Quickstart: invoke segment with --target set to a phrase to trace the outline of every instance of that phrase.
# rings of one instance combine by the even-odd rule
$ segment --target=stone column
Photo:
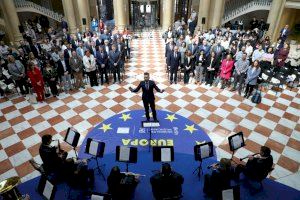
[[[89,6],[89,1],[87,0],[77,0],[77,4],[79,20],[79,26],[82,31],[85,31],[85,28],[89,28],[90,23]],[[86,19],[86,23],[84,26],[83,21],[83,20],[81,19],[85,18]],[[76,12],[75,14],[77,14]]]
[[[128,25],[127,20],[127,16],[125,15],[129,15],[128,5],[128,1],[126,0],[113,0],[114,11],[114,15],[115,25],[119,28],[117,29],[122,30]]]
[[[17,44],[21,40],[23,40],[22,34],[20,33],[19,28],[20,22],[17,14],[15,5],[13,0],[9,1],[5,0],[6,1],[0,1],[0,5],[3,12],[5,23],[8,28],[7,29],[12,33],[7,33],[12,43]]]
[[[170,25],[171,27],[173,23],[174,1],[172,0],[164,0],[163,3],[163,17],[162,26],[163,30],[167,30]]]
[[[268,24],[271,24],[269,25],[268,36],[269,34],[271,39],[273,42],[276,38],[275,37],[276,33],[275,35],[274,33],[278,25],[281,18],[282,13],[286,2],[286,0],[273,0],[272,2],[271,9],[270,9],[267,21]]]
[[[216,27],[221,25],[222,18],[224,14],[225,4],[225,0],[213,0],[211,1],[210,12],[211,16],[209,22],[210,20],[210,26],[208,27],[216,28]]]
[[[209,15],[210,4],[211,0],[200,0],[199,4],[199,8],[198,17],[197,27],[199,27],[204,30],[207,30],[208,29]],[[202,24],[202,18],[205,18],[205,24]]]
[[[68,23],[69,28],[69,32],[72,34],[76,33],[76,21],[75,14],[74,10],[75,11],[74,7],[73,2],[72,0],[64,0],[62,1],[63,5],[64,13],[66,19]]]

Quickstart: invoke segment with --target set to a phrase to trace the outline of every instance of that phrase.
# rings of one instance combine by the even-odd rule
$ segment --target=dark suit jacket
[[[103,64],[107,65],[108,63],[108,56],[106,51],[103,51],[103,56],[102,56],[100,51],[97,51],[96,56],[96,61],[100,68],[102,64]]]
[[[31,52],[33,52],[34,55],[37,59],[38,57],[38,52],[40,52],[41,54],[42,50],[40,44],[37,43],[37,48],[36,46],[32,44],[31,46],[30,44],[30,48]]]
[[[149,91],[146,87],[146,85],[145,81],[141,81],[137,88],[132,91],[133,92],[138,92],[141,87],[143,92],[142,97],[143,101],[154,101],[155,99],[153,90],[155,89],[157,92],[161,92],[161,91],[157,86],[154,81],[150,80],[149,81]]]
[[[281,39],[286,40],[288,36],[290,33],[289,29],[288,31],[287,29],[284,35],[283,34],[284,28],[282,28],[280,32],[280,38],[283,38]]]
[[[170,43],[171,42],[168,42],[165,47],[165,55],[166,59],[168,56],[173,50],[175,46],[175,43],[173,43],[173,46],[171,50]]]
[[[59,77],[64,75],[65,71],[62,63],[60,59],[57,63],[57,72]],[[65,62],[67,71],[70,73],[71,73],[71,68],[69,64],[69,62]]]
[[[184,59],[184,71],[188,71],[193,70],[195,65],[195,58],[190,58],[190,62],[188,62],[188,58],[186,56]],[[187,70],[186,67],[191,67]]]
[[[178,196],[181,195],[182,191],[182,185],[184,181],[184,178],[179,174],[175,172],[171,172],[173,173],[169,176],[164,176],[160,173],[153,175],[150,179],[151,184],[153,193],[156,199],[160,200],[166,198],[174,196]]]
[[[167,65],[170,66],[170,70],[173,71],[177,71],[179,66],[180,66],[181,55],[178,51],[177,53],[177,57],[175,59],[174,54],[174,53],[172,50],[171,54],[170,52],[167,58]]]
[[[193,55],[196,55],[198,51],[199,48],[198,47],[196,44],[189,44],[188,46],[188,50],[192,52]],[[194,45],[194,48],[191,47]]]
[[[113,52],[112,49],[109,53],[109,63],[112,67],[114,64],[115,63],[119,64],[120,60],[120,56],[121,56],[119,51],[117,51]]]
[[[56,147],[52,147],[48,146],[42,144],[39,149],[39,153],[41,158],[43,162],[43,166],[44,168],[47,172],[51,172],[58,171],[62,166],[62,160],[58,155],[56,151],[57,149]]]

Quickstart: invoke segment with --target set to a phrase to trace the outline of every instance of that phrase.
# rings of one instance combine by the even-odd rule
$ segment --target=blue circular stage
[[[153,198],[150,181],[150,177],[154,174],[152,170],[159,170],[162,163],[153,162],[152,151],[149,153],[149,132],[145,129],[141,127],[141,121],[145,121],[144,110],[136,110],[116,115],[102,122],[89,132],[82,144],[79,153],[79,159],[92,157],[84,153],[87,137],[105,142],[106,144],[104,156],[99,162],[106,165],[104,169],[102,169],[106,179],[109,174],[112,167],[118,165],[121,169],[121,171],[125,171],[126,167],[125,163],[116,162],[115,150],[118,145],[138,147],[138,160],[136,164],[129,165],[129,171],[144,175],[141,179],[135,191],[135,200],[152,200]],[[200,164],[194,160],[194,152],[193,148],[196,144],[210,141],[208,135],[198,126],[193,122],[181,116],[165,111],[158,111],[157,114],[161,124],[160,128],[153,129],[151,146],[174,146],[175,155],[174,160],[171,164],[172,168],[184,177],[184,182],[182,186],[183,192],[183,196],[182,200],[192,200],[205,199],[202,189],[204,180],[203,176],[199,179],[193,172]],[[240,188],[241,199],[246,200],[259,199],[263,200],[270,199],[270,200],[279,199],[299,200],[300,192],[292,188],[269,179],[263,181],[264,189],[256,194],[251,194],[249,188],[246,184],[241,183]],[[70,187],[63,183],[57,186],[55,200],[68,199],[72,199],[85,200],[86,198],[82,197],[80,192],[72,191],[69,196]],[[39,200],[44,199],[37,193],[36,188],[40,178],[38,177],[22,184],[18,188],[22,194],[28,193],[32,199]],[[95,186],[94,191],[104,193],[107,191],[107,184],[95,169]],[[203,174],[210,173],[210,170],[206,167],[216,162],[216,157],[212,157],[207,159],[203,160]],[[89,168],[96,168],[96,162],[92,159],[89,163]]]
[[[129,164],[129,171],[147,176],[142,177],[140,182],[136,189],[135,195],[135,199],[153,199],[150,182],[150,178],[153,174],[152,170],[159,170],[162,163],[154,163],[152,156],[152,149],[149,153],[149,145],[154,146],[174,146],[174,160],[171,164],[174,170],[181,174],[186,178],[183,187],[183,191],[184,199],[195,199],[201,192],[202,186],[196,174],[193,174],[194,169],[198,167],[199,163],[194,160],[194,146],[199,143],[211,141],[208,135],[197,125],[193,122],[179,115],[170,112],[158,110],[157,113],[160,124],[160,128],[152,128],[152,136],[150,141],[149,128],[143,128],[141,122],[146,120],[143,110],[134,110],[136,111],[125,112],[114,116],[102,122],[89,132],[82,144],[79,153],[79,159],[92,157],[84,152],[87,138],[90,138],[102,141],[106,143],[104,155],[103,159],[101,159],[101,163],[106,165],[104,172],[105,176],[109,175],[110,170],[113,166],[118,165],[125,172],[125,164],[115,161],[116,146],[120,145],[138,147],[138,160],[136,164]],[[101,187],[101,192],[105,192],[107,188],[106,184],[99,175],[96,184],[97,189]],[[204,160],[203,166],[207,166],[217,160],[215,157]],[[94,162],[89,165],[95,165]]]

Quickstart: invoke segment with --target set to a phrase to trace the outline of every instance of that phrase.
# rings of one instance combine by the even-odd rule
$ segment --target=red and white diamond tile
[[[38,151],[42,135],[47,133],[53,135],[57,139],[62,139],[68,126],[73,126],[84,136],[92,128],[102,121],[120,112],[136,109],[142,109],[141,94],[134,94],[127,90],[129,86],[138,84],[143,78],[143,73],[147,71],[151,73],[151,78],[157,82],[159,87],[166,89],[165,93],[157,94],[156,104],[158,108],[174,112],[188,118],[201,126],[208,134],[213,142],[217,146],[216,151],[218,159],[231,156],[227,142],[227,137],[234,132],[243,131],[246,138],[247,147],[237,150],[235,157],[241,157],[258,152],[261,145],[265,145],[271,147],[274,160],[274,170],[270,177],[300,190],[299,180],[300,176],[299,170],[300,164],[300,93],[298,89],[290,90],[286,89],[281,93],[274,94],[271,90],[263,95],[262,103],[258,105],[254,104],[248,99],[244,99],[235,93],[210,86],[198,86],[192,83],[187,85],[180,83],[176,85],[169,85],[167,75],[165,71],[164,44],[159,31],[153,31],[153,38],[148,38],[146,32],[143,39],[136,39],[132,41],[132,58],[126,65],[126,73],[125,80],[119,85],[100,86],[72,92],[68,94],[63,93],[57,98],[52,97],[47,99],[45,103],[32,105],[23,97],[13,97],[9,99],[0,99],[0,180],[16,175],[21,176],[23,182],[39,175],[30,165],[28,161],[32,158],[41,163]],[[61,145],[68,150],[72,150],[66,144]],[[70,151],[70,157],[74,153]]]

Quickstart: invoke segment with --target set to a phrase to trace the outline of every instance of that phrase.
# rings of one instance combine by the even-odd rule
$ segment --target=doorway
[[[133,28],[134,29],[153,28],[157,27],[159,24],[159,6],[160,0],[154,1],[145,1],[129,0],[130,6],[130,24]]]

